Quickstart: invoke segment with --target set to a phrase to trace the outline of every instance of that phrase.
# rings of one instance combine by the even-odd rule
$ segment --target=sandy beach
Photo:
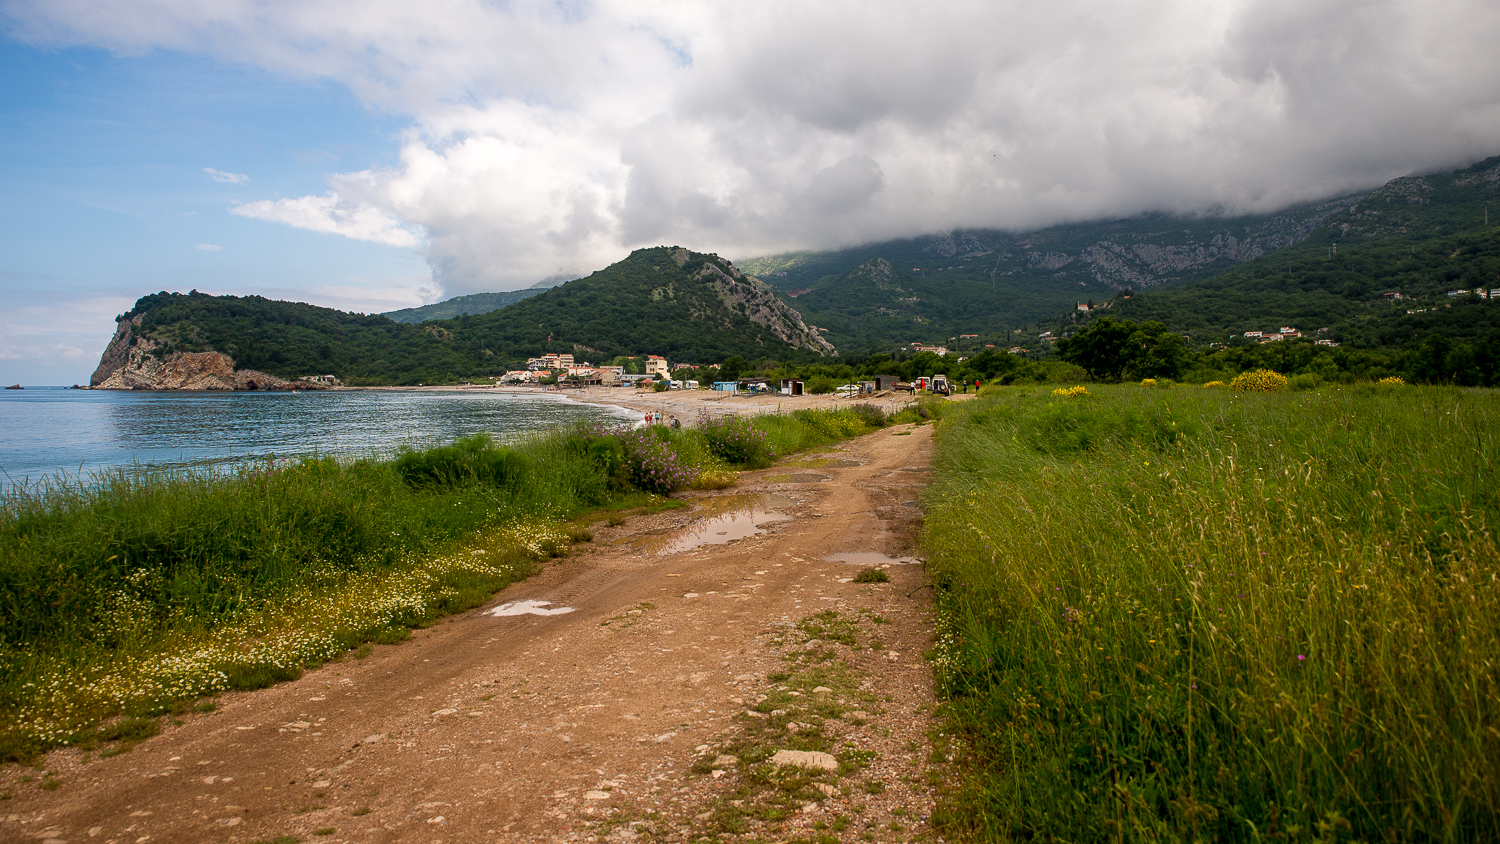
[[[914,401],[910,393],[889,391],[849,398],[836,394],[790,396],[774,393],[755,395],[735,394],[705,390],[674,390],[663,392],[627,387],[589,387],[558,390],[536,387],[445,386],[441,387],[385,387],[368,389],[399,391],[448,391],[560,396],[578,402],[627,408],[643,415],[649,412],[666,419],[674,415],[686,425],[691,425],[701,415],[722,415],[733,414],[750,416],[809,408],[834,408],[863,404],[873,405],[891,414]],[[960,399],[967,397],[961,394],[951,398]]]

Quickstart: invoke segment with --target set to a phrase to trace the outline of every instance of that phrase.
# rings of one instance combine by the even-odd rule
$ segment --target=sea
[[[557,394],[468,391],[144,392],[74,390],[61,387],[28,387],[23,390],[0,390],[0,487],[12,491],[50,482],[88,482],[105,471],[167,469],[218,471],[249,462],[325,455],[346,458],[390,456],[404,447],[430,447],[484,431],[502,441],[579,422],[628,422],[639,417],[624,408],[578,402]]]

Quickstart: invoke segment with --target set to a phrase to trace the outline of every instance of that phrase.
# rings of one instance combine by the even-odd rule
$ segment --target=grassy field
[[[1047,389],[1004,389],[955,408],[939,423],[936,480],[927,495],[926,547],[934,573],[939,613],[937,672],[950,735],[970,773],[935,821],[949,832],[985,840],[1128,841],[1500,841],[1500,516],[1500,395],[1485,391],[1369,385],[1295,393],[1239,394],[1217,389],[1090,385],[1084,395],[1055,395]]]
[[[274,461],[229,475],[200,473],[118,474],[96,484],[27,490],[0,500],[0,760],[23,759],[56,744],[95,744],[119,731],[117,717],[139,720],[193,705],[197,699],[228,689],[253,689],[298,676],[302,668],[335,659],[369,642],[390,643],[444,615],[476,606],[575,542],[588,539],[590,519],[679,505],[662,496],[685,487],[716,488],[733,484],[736,468],[864,432],[885,422],[880,415],[841,409],[760,418],[740,431],[759,447],[748,459],[725,460],[700,430],[576,428],[500,448],[482,436],[380,462]]]

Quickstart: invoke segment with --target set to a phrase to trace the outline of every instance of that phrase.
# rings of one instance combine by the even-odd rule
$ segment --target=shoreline
[[[819,395],[790,396],[777,393],[750,395],[717,392],[710,390],[671,390],[661,393],[629,387],[588,387],[565,390],[550,390],[538,387],[424,386],[420,387],[383,387],[343,388],[349,390],[420,392],[478,392],[523,395],[557,396],[577,403],[618,407],[644,414],[650,412],[664,417],[676,415],[688,425],[700,414],[750,416],[803,409],[834,409],[861,404],[873,405],[891,414],[914,401],[911,394],[889,392],[846,398],[834,393]]]

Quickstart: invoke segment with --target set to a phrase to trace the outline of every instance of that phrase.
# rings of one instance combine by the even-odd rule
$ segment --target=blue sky
[[[383,311],[431,300],[431,274],[421,251],[317,233],[234,215],[229,209],[255,199],[323,193],[327,174],[392,166],[405,120],[364,106],[341,84],[324,80],[291,79],[259,69],[166,50],[121,57],[97,48],[40,49],[0,40],[0,301],[5,337],[0,342],[0,379],[7,383],[85,383],[113,329],[113,318],[146,292],[190,290],[297,299],[349,310]],[[205,169],[245,176],[244,182],[218,181]]]
[[[1012,0],[915,4],[905,0],[759,0],[755,3],[661,0],[0,0],[0,383],[86,382],[120,314],[139,296],[162,289],[262,295],[374,313],[462,294],[522,288],[553,274],[600,269],[637,247],[674,243],[739,259],[797,249],[820,249],[975,226],[1025,231],[1063,222],[1162,212],[1262,213],[1376,186],[1396,176],[1463,165],[1500,151],[1500,7],[1494,0]]]

